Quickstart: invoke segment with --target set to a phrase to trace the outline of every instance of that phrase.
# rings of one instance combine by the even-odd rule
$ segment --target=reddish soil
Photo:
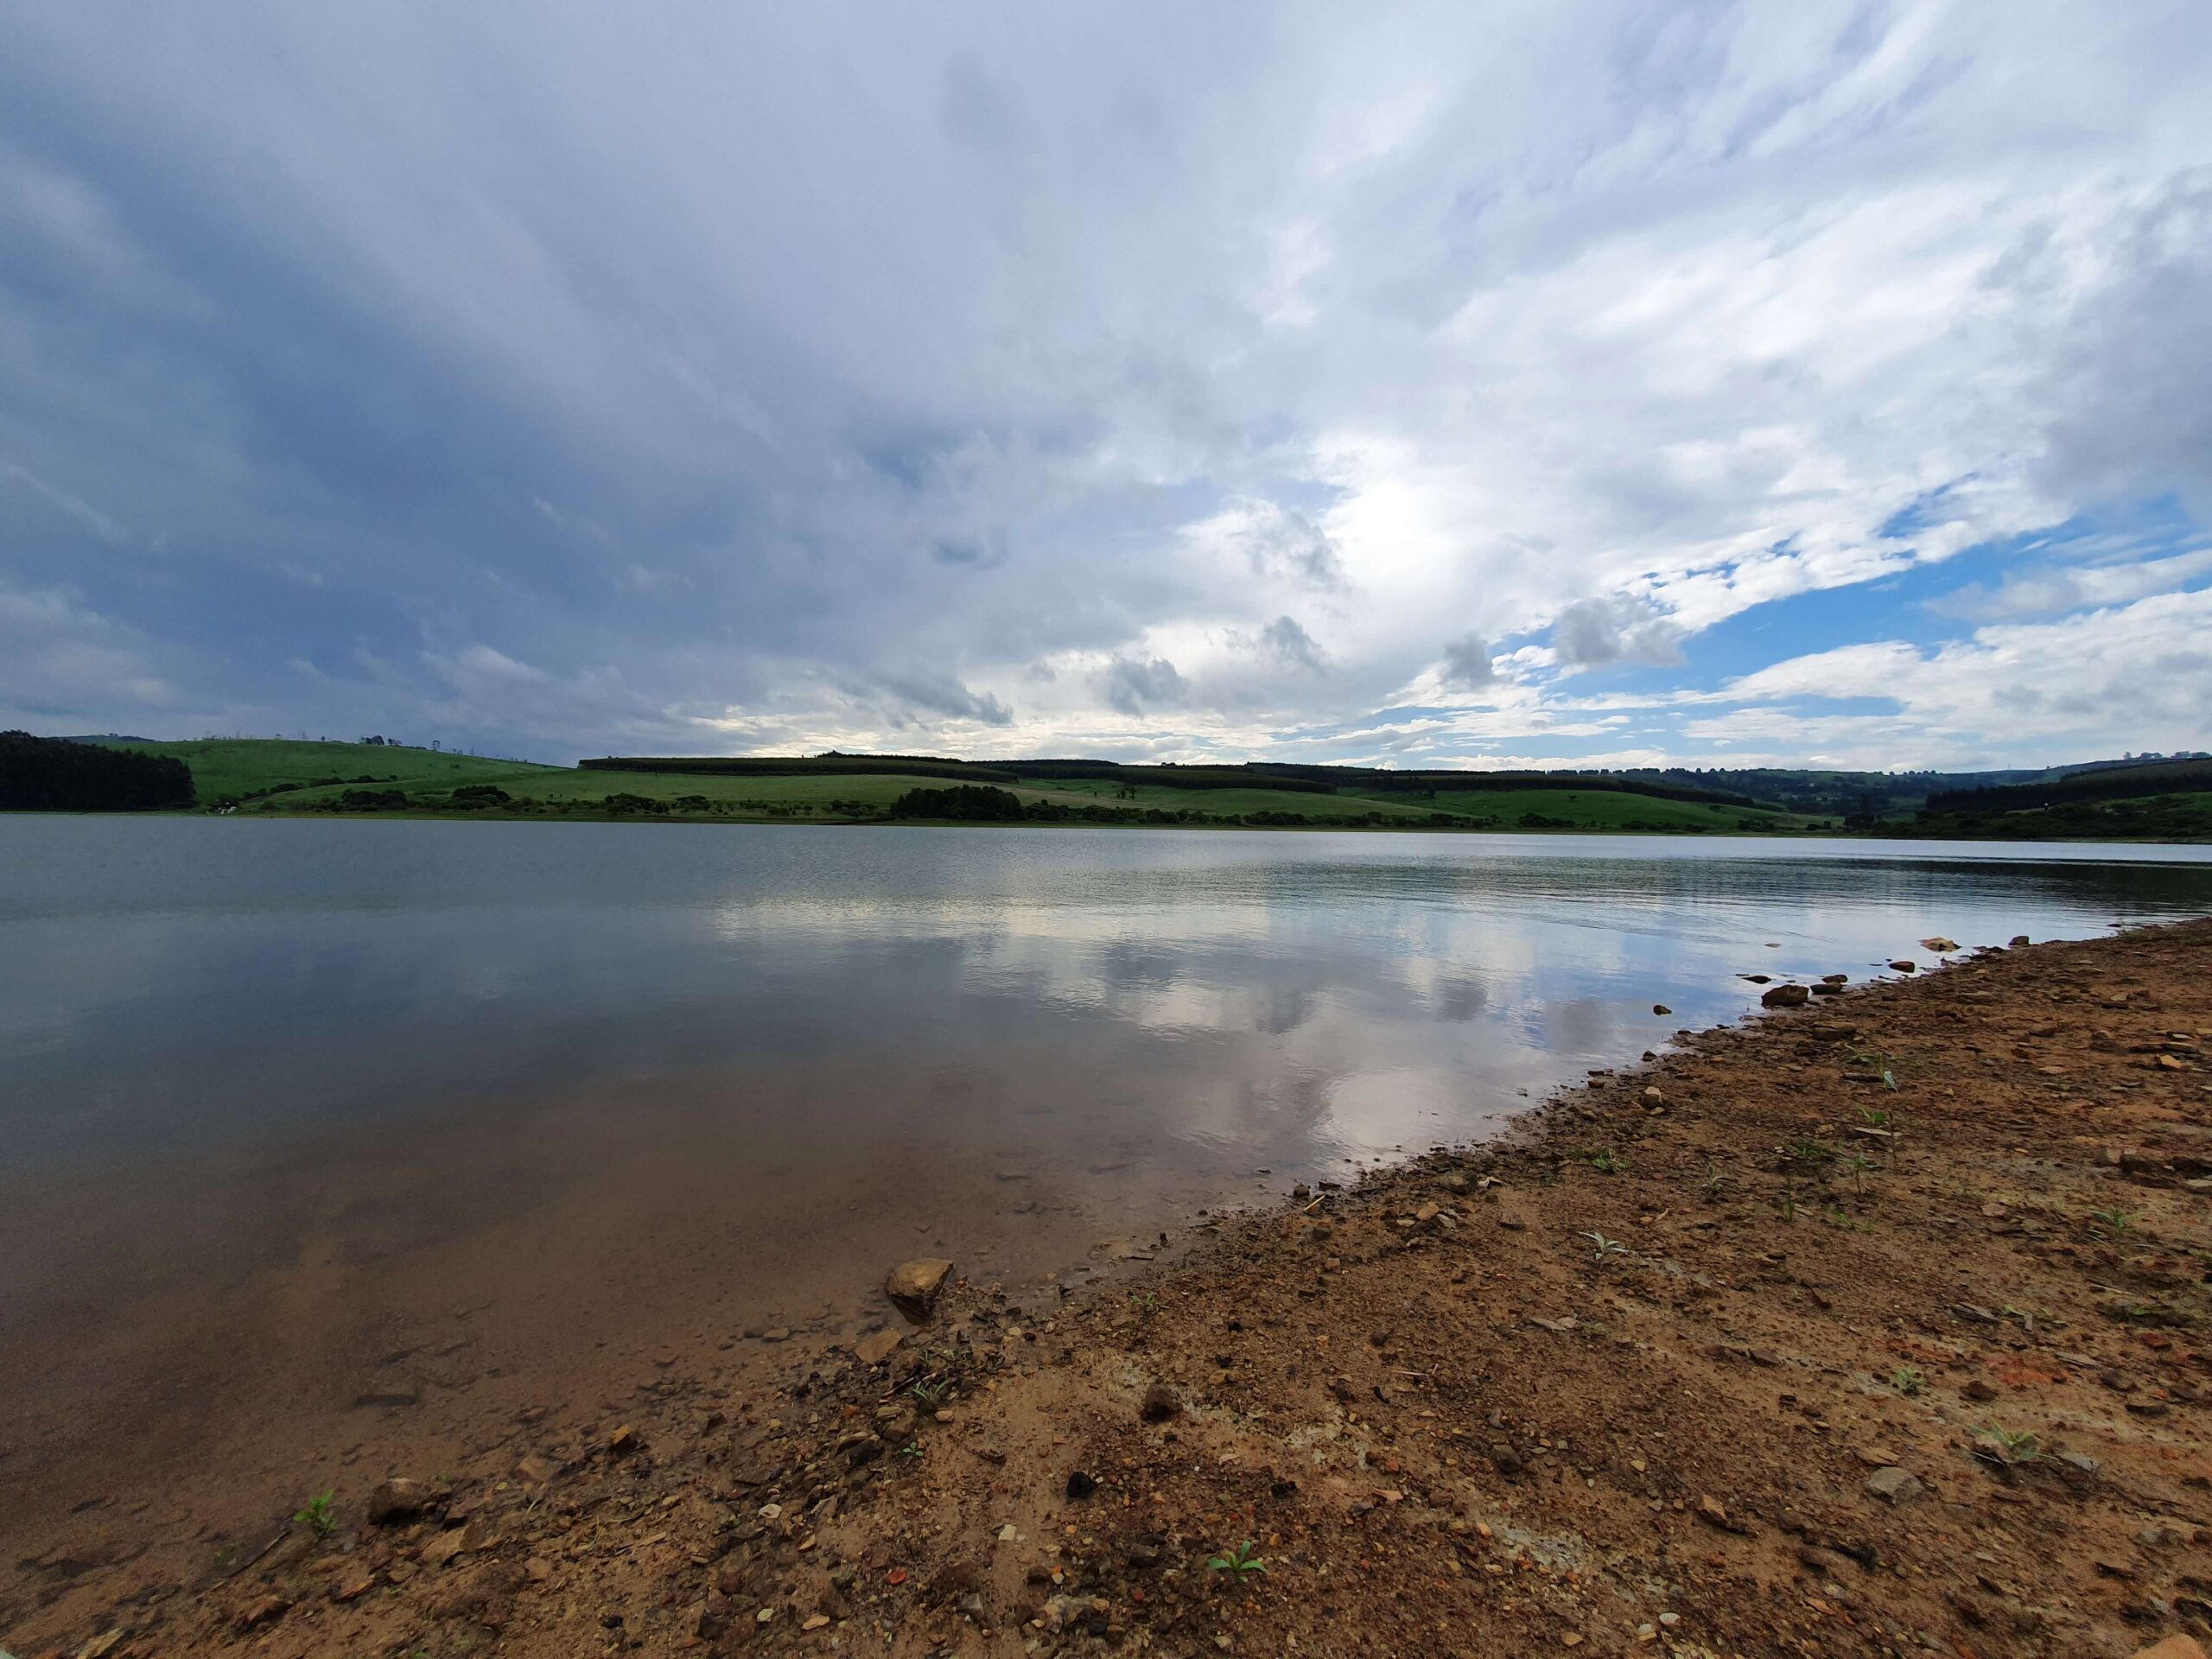
[[[1522,1653],[2112,1655],[2212,1628],[2211,1071],[2212,922],[1995,953],[1695,1038],[1639,1074],[1605,1077],[1535,1113],[1509,1145],[1446,1155],[1199,1228],[1118,1281],[1026,1299],[956,1274],[931,1319],[874,1365],[804,1338],[641,1369],[627,1389],[533,1405],[435,1467],[362,1467],[334,1491],[329,1533],[280,1519],[300,1494],[269,1491],[266,1528],[219,1541],[125,1496],[58,1523],[0,1592],[0,1643],[29,1654],[575,1655],[626,1652],[1076,1653],[1112,1645],[1169,1653],[1465,1654]],[[419,1513],[372,1522],[371,1490],[388,1473],[435,1484]]]

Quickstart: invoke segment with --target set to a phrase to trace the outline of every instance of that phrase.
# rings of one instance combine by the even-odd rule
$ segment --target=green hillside
[[[270,739],[212,739],[182,742],[110,741],[106,746],[176,758],[191,770],[202,806],[311,785],[321,780],[372,780],[379,784],[444,788],[533,773],[563,772],[563,769],[397,746]]]

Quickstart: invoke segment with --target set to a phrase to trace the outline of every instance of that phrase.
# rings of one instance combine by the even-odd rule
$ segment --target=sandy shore
[[[2126,1654],[2212,1621],[2212,1450],[2203,1431],[2212,1152],[2212,923],[1995,953],[1694,1039],[1633,1076],[1601,1077],[1529,1116],[1513,1140],[1195,1228],[1104,1283],[1020,1297],[955,1267],[926,1325],[884,1318],[900,1342],[874,1363],[798,1339],[655,1366],[581,1397],[532,1403],[435,1468],[362,1468],[333,1493],[327,1532],[284,1515],[304,1494],[270,1491],[266,1526],[222,1538],[165,1522],[128,1493],[56,1523],[0,1589],[0,1641],[11,1653],[520,1654],[787,1650],[875,1654],[1082,1652],[1104,1644],[1179,1653]]]

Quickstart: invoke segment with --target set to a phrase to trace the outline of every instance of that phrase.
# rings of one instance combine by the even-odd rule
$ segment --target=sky
[[[0,725],[54,734],[386,735],[524,757],[855,750],[1395,765],[2010,766],[2212,745],[2212,16],[2202,0],[1405,5],[507,3],[385,0],[373,7],[33,0],[0,9]]]

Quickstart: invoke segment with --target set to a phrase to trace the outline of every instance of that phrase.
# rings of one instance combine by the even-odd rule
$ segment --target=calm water
[[[1969,945],[2212,911],[2212,868],[2190,852],[1516,837],[0,817],[0,1353],[40,1358],[0,1368],[0,1547],[20,1557],[86,1503],[207,1469],[248,1472],[238,1491],[320,1491],[333,1448],[355,1447],[365,1468],[440,1468],[523,1406],[620,1398],[671,1364],[727,1380],[756,1352],[741,1332],[787,1327],[824,1344],[880,1324],[886,1266],[920,1252],[1043,1300],[1047,1274],[1107,1270],[1194,1210],[1491,1128],[1530,1095],[1754,1006],[1742,974],[1866,973],[1938,931]],[[416,1389],[415,1409],[359,1411],[359,1390]]]
[[[1939,932],[1969,946],[2212,911],[2208,849],[1344,835],[89,819],[0,817],[0,1127],[15,1173],[249,1141],[264,1147],[404,1117],[446,1121],[541,1098],[685,1098],[725,1128],[760,1114],[787,1157],[809,1135],[976,1137],[976,1154],[1059,1157],[1136,1181],[1166,1170],[1197,1184],[1263,1165],[1302,1170],[1475,1133],[1529,1091],[1747,1009],[1757,995],[1737,974],[1866,973]]]

